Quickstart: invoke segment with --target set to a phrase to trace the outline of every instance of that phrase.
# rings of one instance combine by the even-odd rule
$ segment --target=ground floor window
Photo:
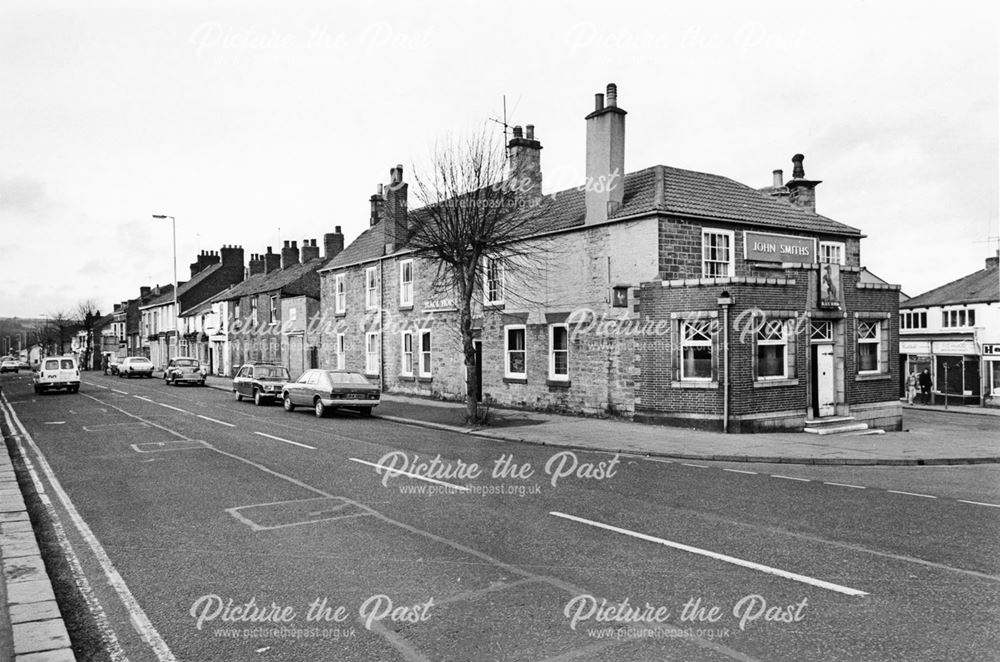
[[[787,359],[786,354],[787,348],[786,325],[782,320],[768,320],[761,323],[756,333],[757,345],[757,379],[775,379],[787,377]]]
[[[883,337],[882,324],[880,320],[857,320],[857,336],[856,340],[857,350],[857,372],[862,373],[877,373],[882,371]]]
[[[412,376],[413,372],[413,337],[412,332],[408,331],[402,332],[401,349],[401,374],[405,376]]]
[[[422,377],[432,377],[431,362],[431,333],[428,329],[420,332],[420,339],[419,375]]]
[[[1000,396],[1000,361],[995,360],[986,362],[987,374],[989,375],[990,391],[993,396]]]
[[[568,367],[568,357],[569,353],[568,336],[568,326],[564,324],[557,324],[549,326],[549,379],[554,380],[569,380]]]
[[[682,380],[711,380],[713,376],[713,357],[712,324],[711,320],[699,320],[695,321],[682,321],[680,331],[680,363]]]
[[[935,359],[935,390],[941,393],[959,396],[980,396],[980,377],[978,356],[971,355],[965,356],[945,356],[937,355]]]
[[[380,374],[379,345],[379,337],[378,333],[371,332],[366,335],[366,359],[365,370],[367,374],[376,375]]]
[[[526,378],[526,327],[522,325],[505,327],[505,376],[509,378]]]
[[[336,370],[344,370],[346,362],[346,345],[345,334],[339,332],[336,337]]]

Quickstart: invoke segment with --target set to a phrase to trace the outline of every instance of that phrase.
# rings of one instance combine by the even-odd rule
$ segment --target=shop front
[[[984,406],[1000,407],[1000,343],[983,343],[982,348],[982,370],[983,382],[985,390],[983,400]]]

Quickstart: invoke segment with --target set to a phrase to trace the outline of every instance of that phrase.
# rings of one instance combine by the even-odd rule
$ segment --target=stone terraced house
[[[507,406],[593,415],[615,415],[642,421],[742,432],[809,429],[826,422],[897,429],[900,425],[898,342],[899,287],[861,279],[860,230],[816,213],[816,181],[805,178],[802,154],[793,156],[793,175],[788,181],[775,169],[771,186],[755,189],[722,176],[658,165],[625,174],[625,112],[617,103],[617,87],[611,84],[586,117],[586,184],[542,196],[541,146],[531,126],[516,129],[508,147],[511,171],[529,173],[537,186],[540,226],[522,241],[538,250],[537,269],[516,276],[488,263],[475,325],[478,331],[476,375],[480,396]],[[465,393],[465,371],[453,302],[430,288],[436,265],[413,256],[406,242],[422,215],[409,209],[401,165],[391,169],[389,185],[373,195],[369,227],[321,270],[321,313],[336,323],[323,332],[319,365],[363,372],[391,392],[459,400]]]

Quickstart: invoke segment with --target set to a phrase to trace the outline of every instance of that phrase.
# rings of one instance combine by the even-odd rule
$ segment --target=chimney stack
[[[621,209],[624,197],[624,165],[625,111],[617,106],[617,86],[612,82],[606,88],[608,104],[604,104],[604,94],[595,95],[595,110],[585,117],[587,123],[585,196],[586,204],[586,224],[605,221]]]
[[[311,260],[319,258],[320,254],[320,250],[315,239],[308,240],[304,239],[301,251],[301,261],[305,263]]]
[[[273,253],[271,246],[267,246],[266,253],[262,256],[264,263],[264,273],[270,273],[281,268],[281,258],[279,254]]]
[[[373,194],[370,199],[371,208],[370,219],[370,226],[374,226],[381,220],[384,206],[384,200],[383,185],[379,183],[376,194]]]
[[[996,269],[1000,263],[1000,250],[997,251],[994,256],[986,258],[985,263],[985,269]]]
[[[514,191],[519,199],[536,200],[542,196],[542,175],[540,163],[540,155],[541,145],[534,137],[534,125],[526,125],[526,134],[522,134],[521,126],[514,127],[513,137],[508,144],[508,152],[510,160],[510,171],[509,175],[512,181]]]
[[[324,257],[328,260],[333,258],[343,250],[344,246],[344,236],[341,230],[341,226],[336,226],[334,233],[326,233],[324,236]]]
[[[299,263],[299,249],[296,241],[291,241],[285,240],[281,253],[281,268],[284,269]]]
[[[822,182],[819,180],[806,180],[803,166],[804,156],[801,154],[797,154],[792,157],[793,165],[793,170],[792,179],[788,182],[787,186],[789,190],[789,201],[794,205],[812,212],[816,211],[815,187]]]
[[[140,297],[141,299],[145,299],[151,292],[151,287],[147,286],[141,286],[140,289]]]
[[[252,254],[249,264],[249,277],[266,273],[266,267],[262,255],[258,254]]]
[[[408,185],[403,179],[403,166],[399,164],[390,170],[390,182],[384,193],[384,214],[386,221],[384,228],[384,240],[386,253],[392,252],[401,246],[408,238],[408,209],[407,205]]]
[[[232,245],[224,245],[220,252],[221,258],[219,255],[213,256],[216,262],[221,261],[223,267],[238,268],[242,274],[245,267],[244,252],[242,246]]]

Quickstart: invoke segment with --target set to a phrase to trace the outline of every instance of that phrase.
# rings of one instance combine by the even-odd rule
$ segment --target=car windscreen
[[[370,385],[369,380],[360,374],[344,372],[334,372],[332,371],[327,373],[330,379],[333,383],[346,384]]]
[[[44,370],[57,370],[59,367],[59,360],[46,360],[44,364]]]
[[[197,360],[191,359],[178,359],[174,361],[174,365],[178,367],[198,367],[199,363]]]
[[[256,366],[254,370],[255,377],[262,379],[272,379],[289,380],[289,373],[284,367],[270,366]]]

